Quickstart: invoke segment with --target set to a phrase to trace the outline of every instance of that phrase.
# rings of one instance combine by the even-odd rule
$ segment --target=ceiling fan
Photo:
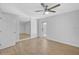
[[[49,6],[44,3],[39,4],[42,6],[44,10],[37,10],[34,12],[43,12],[43,16],[44,15],[47,13],[51,12],[55,13],[57,12],[51,9],[53,9],[60,6],[60,4],[58,4],[49,8]]]

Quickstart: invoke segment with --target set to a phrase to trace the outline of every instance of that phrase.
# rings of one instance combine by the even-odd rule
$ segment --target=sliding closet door
[[[15,42],[17,38],[16,39],[17,35],[17,23],[16,19],[9,19],[6,21],[7,25],[7,31],[9,34],[9,41],[14,42]]]
[[[11,34],[8,30],[8,25],[6,21],[3,20],[5,19],[1,19],[0,22],[0,48],[2,48],[6,47],[6,44],[7,46],[10,40],[10,34]]]
[[[17,23],[15,19],[11,19],[10,17],[5,17],[2,19],[0,19],[0,49],[9,47],[15,44],[15,42],[17,39],[17,32],[16,31]]]

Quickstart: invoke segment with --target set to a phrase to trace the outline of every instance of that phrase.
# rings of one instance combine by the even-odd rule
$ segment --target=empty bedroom
[[[79,3],[0,3],[0,55],[79,55]]]

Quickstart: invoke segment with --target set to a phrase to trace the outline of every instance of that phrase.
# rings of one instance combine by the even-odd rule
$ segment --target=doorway
[[[19,37],[20,35],[20,40],[22,40],[30,38],[31,26],[31,25],[30,21],[26,21],[28,22],[20,22],[20,32]]]
[[[42,22],[42,36],[45,37],[47,36],[47,32],[46,34],[47,30],[47,22]]]

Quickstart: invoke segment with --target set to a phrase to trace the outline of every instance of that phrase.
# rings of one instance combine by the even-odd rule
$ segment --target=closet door
[[[8,25],[2,18],[0,21],[0,48],[6,47],[7,44],[9,40],[9,36],[10,32],[7,31],[7,27]]]
[[[16,41],[17,37],[17,23],[15,19],[9,19],[5,22],[7,22],[7,32],[11,34],[8,35],[10,36],[9,39],[10,37],[9,41],[14,42]]]
[[[16,19],[15,21],[7,18],[8,19],[4,18],[6,19],[0,19],[0,49],[9,47],[15,43],[16,37],[17,33],[16,35]]]

